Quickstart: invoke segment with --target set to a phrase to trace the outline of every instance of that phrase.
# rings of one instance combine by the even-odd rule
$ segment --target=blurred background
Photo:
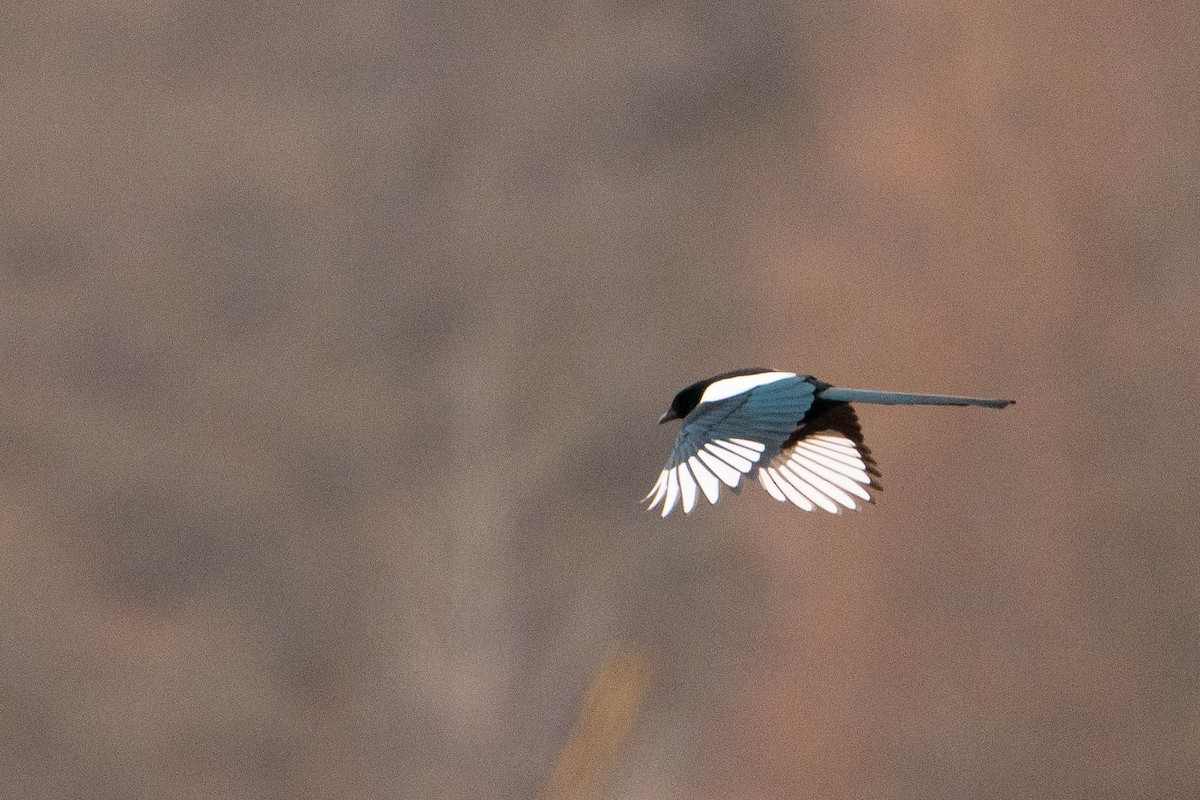
[[[0,382],[0,795],[16,798],[364,798],[1179,797],[1200,794],[1200,503],[1195,496],[1200,418],[1200,11],[1191,3],[710,2],[522,4],[94,0],[80,3],[8,2],[0,12]],[[885,485],[877,506],[835,517],[779,506],[757,487],[690,517],[647,515],[637,504],[662,468],[676,429],[654,423],[681,386],[727,369],[759,365],[805,372],[842,386],[1017,397],[1008,411],[866,407],[859,411]],[[563,759],[587,745],[587,707],[608,674],[624,713],[589,784],[562,780]]]

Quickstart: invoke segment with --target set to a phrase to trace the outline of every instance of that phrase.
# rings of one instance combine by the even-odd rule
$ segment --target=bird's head
[[[711,385],[724,379],[769,372],[772,371],[764,368],[753,368],[728,372],[696,382],[684,388],[675,395],[668,409],[659,419],[660,424],[673,420],[685,419],[699,405],[705,392]]]
[[[710,381],[700,381],[685,388],[676,394],[667,410],[659,419],[659,424],[674,420],[684,419],[698,404],[704,389]]]

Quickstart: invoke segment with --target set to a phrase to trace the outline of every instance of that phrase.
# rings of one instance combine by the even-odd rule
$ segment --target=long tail
[[[829,387],[817,393],[819,398],[834,401],[895,405],[939,405],[962,406],[981,406],[1000,409],[1014,403],[1015,400],[901,393],[834,387]]]

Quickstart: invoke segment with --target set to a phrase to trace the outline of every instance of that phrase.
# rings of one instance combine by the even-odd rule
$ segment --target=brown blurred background
[[[602,795],[613,798],[878,798],[1179,797],[1200,795],[1200,502],[1196,497],[1200,329],[1200,12],[1193,3],[715,2],[524,4],[96,0],[82,3],[8,2],[0,12],[0,326],[0,796],[15,798],[529,798],[545,788],[599,666],[626,647],[648,655],[650,683]],[[842,385],[1017,397],[1009,411],[867,407],[861,414],[886,487],[876,507],[835,518],[779,506],[757,488],[692,516],[661,521],[636,505],[659,471],[675,432],[653,424],[678,387],[709,374],[755,364],[802,371]]]

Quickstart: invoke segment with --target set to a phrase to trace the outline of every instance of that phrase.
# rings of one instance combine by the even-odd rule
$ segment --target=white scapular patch
[[[796,377],[796,373],[786,372],[767,372],[762,373],[732,377],[717,381],[707,386],[700,399],[700,403],[712,402],[724,399],[740,394],[756,387],[772,383],[789,378]]]

